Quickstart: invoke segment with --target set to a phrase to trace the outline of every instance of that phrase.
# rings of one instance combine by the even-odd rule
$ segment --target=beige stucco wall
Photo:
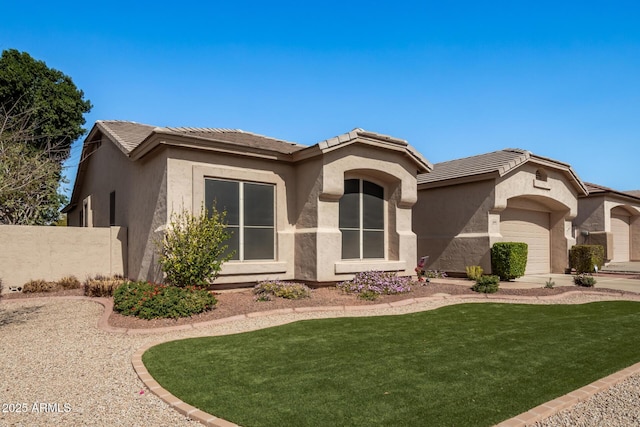
[[[623,209],[630,217],[630,261],[640,261],[640,205],[619,197],[614,194],[600,194],[596,193],[579,199],[579,214],[573,221],[578,244],[593,244],[602,245],[605,249],[605,257],[607,261],[614,259],[613,235],[611,225],[612,210]]]
[[[155,240],[158,236],[157,229],[165,224],[167,216],[166,201],[166,176],[167,150],[160,149],[155,153],[140,160],[133,162],[110,141],[103,137],[102,145],[85,160],[87,162],[85,174],[78,191],[78,205],[68,213],[69,226],[79,226],[79,217],[83,199],[90,197],[89,227],[109,227],[109,195],[114,190],[116,194],[116,225],[127,227],[129,244],[127,260],[128,266],[128,276],[133,279],[155,280],[160,276],[155,261]]]
[[[296,229],[296,253],[298,274],[301,279],[321,282],[347,280],[359,271],[376,270],[396,271],[403,275],[411,275],[416,262],[416,238],[411,228],[412,208],[417,198],[416,190],[416,167],[412,160],[400,153],[381,149],[359,143],[355,143],[325,152],[319,158],[301,163],[297,174],[300,185],[298,196],[305,204],[298,203],[300,221]],[[344,179],[359,178],[370,180],[383,187],[385,194],[386,254],[383,260],[343,261],[341,254],[341,234],[339,228],[339,201],[344,191]],[[314,216],[312,205],[318,205]]]
[[[0,230],[0,278],[3,282],[4,292],[8,292],[10,288],[24,285],[28,280],[39,280],[54,281],[73,274],[81,281],[97,274],[107,275],[126,274],[127,230],[121,227],[93,228],[1,225]]]
[[[503,240],[500,230],[500,213],[509,206],[550,211],[551,272],[563,272],[568,264],[568,250],[575,242],[572,233],[571,221],[577,213],[577,191],[563,171],[544,166],[548,178],[544,183],[535,179],[536,172],[542,166],[529,161],[512,172],[500,177],[433,188],[422,186],[418,191],[418,201],[414,208],[414,221],[413,228],[418,237],[418,254],[430,256],[427,267],[457,274],[465,274],[466,266],[479,265],[487,272],[491,271],[490,247],[495,243]]]
[[[291,164],[265,159],[245,157],[221,153],[199,152],[177,148],[169,148],[168,153],[167,203],[169,216],[183,209],[198,213],[204,201],[204,192],[205,178],[216,178],[273,184],[275,188],[275,206],[276,236],[275,261],[229,261],[225,263],[215,283],[220,284],[254,282],[269,279],[289,280],[295,277],[294,236],[293,215],[296,204],[296,187],[295,170]]]

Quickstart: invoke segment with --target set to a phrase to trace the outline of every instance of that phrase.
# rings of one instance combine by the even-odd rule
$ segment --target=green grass
[[[640,361],[640,302],[602,302],[579,305],[462,304],[425,312],[398,316],[347,318],[303,321],[249,333],[174,341],[151,348],[142,357],[152,376],[164,387],[181,399],[207,412],[244,426],[441,426],[490,426]]]

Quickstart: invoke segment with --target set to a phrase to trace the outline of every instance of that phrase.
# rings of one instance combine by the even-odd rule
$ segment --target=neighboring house
[[[634,191],[626,192],[618,191],[592,183],[585,183],[590,194],[580,196],[578,203],[578,215],[573,222],[576,228],[576,236],[578,244],[598,244],[605,247],[605,257],[607,262],[640,261],[640,193]]]
[[[203,203],[208,208],[217,200],[217,208],[226,210],[228,227],[234,233],[229,245],[236,251],[234,259],[225,264],[216,283],[248,283],[271,278],[324,282],[349,279],[357,272],[375,269],[411,274],[416,261],[416,237],[412,230],[412,208],[417,199],[416,176],[431,171],[431,164],[403,140],[358,129],[308,147],[239,130],[157,127],[125,121],[97,121],[85,141],[70,204],[65,208],[70,226],[103,227],[118,225],[128,228],[128,277],[135,279],[159,280],[161,276],[157,266],[157,243],[173,213],[184,209],[199,212]]]
[[[479,265],[487,272],[491,271],[490,247],[496,242],[505,241],[524,242],[528,244],[528,257],[526,274],[563,273],[568,266],[568,250],[575,242],[571,222],[578,214],[578,197],[588,195],[585,186],[569,165],[519,149],[507,149],[436,164],[432,172],[418,176],[418,201],[414,207],[414,230],[418,237],[418,256],[430,256],[428,268],[463,274],[466,266]]]

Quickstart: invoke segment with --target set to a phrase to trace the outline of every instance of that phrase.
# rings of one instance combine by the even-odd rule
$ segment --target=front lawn
[[[165,388],[184,401],[207,412],[244,426],[415,426],[419,425],[490,426],[640,361],[640,302],[600,302],[580,305],[461,304],[424,312],[397,316],[345,318],[303,321],[249,333],[174,341],[151,348],[142,357],[152,376]]]

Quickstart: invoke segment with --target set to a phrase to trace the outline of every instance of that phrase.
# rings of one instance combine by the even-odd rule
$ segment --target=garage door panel
[[[504,241],[523,242],[528,244],[528,258],[525,274],[544,274],[550,272],[550,216],[548,212],[535,211],[511,208],[506,208],[501,215],[501,233]]]
[[[613,235],[613,262],[627,262],[630,258],[630,216],[617,215],[611,214],[611,231]]]

